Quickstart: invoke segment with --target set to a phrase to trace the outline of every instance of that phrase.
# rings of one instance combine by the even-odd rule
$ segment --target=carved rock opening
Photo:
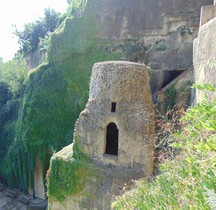
[[[106,135],[106,147],[105,154],[114,155],[118,156],[118,129],[115,123],[111,123],[107,126]]]

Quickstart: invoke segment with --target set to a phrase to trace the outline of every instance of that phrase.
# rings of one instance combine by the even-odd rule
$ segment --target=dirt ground
[[[15,198],[11,198],[6,195],[6,190],[2,191],[0,191],[0,210],[46,210],[46,208],[36,207],[31,207],[30,205],[26,205],[21,202],[18,200],[18,196]]]

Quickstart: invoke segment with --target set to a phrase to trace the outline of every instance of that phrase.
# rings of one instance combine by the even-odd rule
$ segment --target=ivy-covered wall
[[[29,187],[34,191],[34,173],[36,158],[39,155],[42,165],[44,181],[49,164],[49,160],[54,151],[57,151],[72,142],[73,128],[80,112],[83,108],[88,97],[88,85],[92,67],[95,62],[118,59],[118,55],[99,47],[94,37],[96,29],[92,23],[93,17],[86,18],[80,17],[68,17],[65,21],[55,33],[51,36],[47,62],[34,69],[29,73],[26,83],[27,85],[19,109],[15,138],[8,151],[7,157],[4,163],[4,173],[9,177],[13,177],[14,183],[8,180],[10,187],[19,186],[23,191],[28,191]]]

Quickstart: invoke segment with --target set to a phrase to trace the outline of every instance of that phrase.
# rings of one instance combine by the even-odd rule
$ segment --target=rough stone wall
[[[102,1],[98,0],[91,0],[88,5],[86,15],[94,13],[96,20],[96,24],[98,27],[98,38],[111,42],[110,46],[111,50],[122,51],[124,55],[121,59],[144,63],[152,68],[151,83],[152,91],[155,92],[161,89],[163,85],[166,76],[164,71],[183,70],[192,64],[192,57],[193,41],[196,37],[198,32],[200,12],[201,6],[212,4],[213,0],[188,0],[184,1],[174,0],[118,0],[106,0]]]
[[[89,8],[91,12],[95,12],[97,16],[97,20],[102,28],[100,28],[99,34],[103,37],[107,37],[110,39],[126,39],[131,38],[138,35],[148,36],[149,35],[166,35],[172,27],[172,22],[177,22],[184,21],[192,25],[191,23],[198,24],[199,22],[200,9],[202,5],[206,5],[212,4],[212,0],[211,1],[207,0],[188,0],[184,1],[174,0],[136,0],[132,1],[128,0],[106,0],[102,1],[98,0],[89,1]],[[167,25],[169,21],[170,26]],[[174,27],[178,27],[177,25]]]
[[[130,180],[151,176],[153,170],[154,136],[155,138],[154,127],[154,113],[151,90],[150,89],[148,71],[145,65],[138,64],[130,62],[121,62],[108,62],[96,63],[93,68],[91,79],[89,98],[85,110],[81,112],[75,128],[76,143],[80,149],[91,158],[93,164],[98,170],[98,174],[97,178],[89,180],[84,191],[91,194],[91,199],[82,196],[82,192],[77,196],[66,197],[62,203],[49,199],[49,209],[56,210],[63,206],[67,209],[111,209],[111,204],[115,196],[120,194],[125,184],[130,182]],[[118,130],[118,155],[106,154],[107,134],[107,125],[110,123],[116,123]],[[116,102],[116,108],[115,112],[111,112],[111,103]],[[59,152],[64,154],[64,151]]]
[[[201,9],[200,25],[201,26],[208,22],[210,20],[214,17],[216,17],[216,7],[211,5],[207,5],[209,6],[203,6]]]
[[[94,162],[94,166],[96,167],[98,177],[94,179],[89,179],[85,186],[84,190],[78,194],[71,196],[66,197],[63,201],[59,202],[53,199],[54,198],[49,198],[48,203],[49,201],[49,210],[58,210],[62,209],[67,210],[108,210],[112,209],[111,205],[115,198],[123,193],[126,189],[130,189],[131,185],[133,185],[135,180],[140,178],[144,178],[144,174],[139,169],[135,170],[134,168],[120,166],[116,167],[111,164],[105,164]],[[146,179],[149,177],[145,177]]]
[[[28,55],[26,59],[27,61],[27,66],[28,70],[30,70],[34,68],[43,63],[46,59],[46,53],[47,55],[46,49],[42,49],[44,50],[37,50],[33,52],[32,52]]]
[[[185,71],[170,83],[162,89],[163,90],[158,91],[158,99],[156,104],[156,108],[163,114],[167,114],[169,110],[173,109],[173,106],[177,105],[179,106],[183,106],[187,107],[191,105],[194,101],[194,91],[195,90],[191,89],[191,86],[194,81],[194,74],[193,67],[191,66],[192,67]],[[171,91],[176,91],[174,95],[173,96],[169,95],[170,90]]]
[[[43,181],[42,171],[42,167],[41,162],[38,156],[36,160],[36,165],[34,175],[34,180],[35,192],[35,196],[41,198],[45,198],[44,179]]]
[[[216,17],[214,17],[206,23],[200,27],[197,39],[194,40],[194,56],[193,58],[195,74],[195,82],[198,83],[211,83],[212,85],[216,85],[216,36],[215,38],[216,30]],[[204,96],[204,92],[199,90],[196,90],[196,101],[200,103]],[[215,93],[209,92],[210,93],[206,93],[209,95],[210,99],[215,98],[216,94]],[[216,6],[211,6],[214,7]]]
[[[75,128],[75,133],[80,141],[80,147],[84,149],[85,153],[98,160],[107,163],[111,163],[117,166],[121,165],[133,167],[138,167],[145,171],[148,176],[153,172],[153,143],[151,138],[154,134],[154,116],[148,72],[145,65],[136,64],[128,62],[104,62],[102,63],[97,63],[94,65],[91,78],[89,99],[87,103],[86,108],[80,115]],[[119,132],[119,149],[117,159],[110,158],[105,155],[105,148],[106,126],[112,122],[117,125]],[[116,111],[111,113],[111,106],[112,102],[116,103]]]

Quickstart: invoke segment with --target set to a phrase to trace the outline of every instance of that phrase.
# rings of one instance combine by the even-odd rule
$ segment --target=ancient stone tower
[[[154,113],[150,88],[149,81],[148,71],[145,65],[129,62],[110,62],[96,63],[93,67],[90,85],[89,99],[84,110],[81,113],[75,127],[75,142],[73,146],[68,146],[52,157],[52,165],[58,160],[68,162],[71,153],[71,147],[74,153],[76,146],[90,157],[91,163],[97,170],[97,177],[88,179],[83,190],[77,194],[65,197],[63,201],[59,202],[54,199],[49,198],[49,208],[52,210],[57,210],[64,206],[67,210],[92,209],[96,209],[100,210],[107,209],[111,209],[111,204],[115,196],[120,194],[124,186],[132,180],[150,176],[153,171],[154,121]],[[83,195],[87,193],[91,195],[89,198]],[[51,173],[56,169],[51,166]],[[78,160],[74,159],[71,161],[75,162]],[[61,173],[61,168],[57,170]],[[81,172],[78,177],[82,176]]]
[[[116,166],[122,166],[139,169],[145,171],[146,175],[151,175],[153,168],[153,145],[152,136],[154,133],[154,118],[151,93],[150,89],[148,72],[145,65],[142,65],[130,62],[104,62],[102,63],[96,63],[93,68],[90,86],[89,99],[85,109],[80,115],[79,120],[77,121],[75,133],[79,140],[80,147],[84,149],[85,153],[96,160],[105,164],[109,164],[110,163]]]

